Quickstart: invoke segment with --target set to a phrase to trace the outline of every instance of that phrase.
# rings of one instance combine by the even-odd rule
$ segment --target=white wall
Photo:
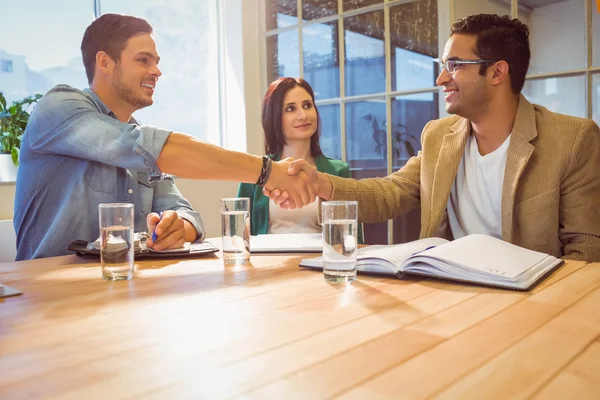
[[[15,190],[15,183],[0,183],[0,220],[13,219],[13,213]]]
[[[200,212],[204,221],[208,237],[221,236],[220,203],[220,199],[227,197],[235,197],[237,194],[238,182],[210,181],[198,181],[186,179],[176,179],[176,184],[181,192],[191,203],[194,209]]]

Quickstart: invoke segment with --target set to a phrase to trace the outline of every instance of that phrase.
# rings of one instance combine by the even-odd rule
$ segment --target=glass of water
[[[250,211],[249,213],[250,202],[250,198],[225,198],[221,200],[222,239],[223,260],[226,264],[238,264],[248,262],[250,258]]]
[[[134,205],[127,203],[108,203],[99,205],[100,251],[103,279],[112,281],[119,280],[127,280],[133,278],[134,262]]]
[[[330,201],[322,203],[323,243],[323,268],[325,280],[329,282],[350,282],[356,280],[357,244],[357,232],[358,224],[357,220],[358,212],[358,203],[355,201]]]

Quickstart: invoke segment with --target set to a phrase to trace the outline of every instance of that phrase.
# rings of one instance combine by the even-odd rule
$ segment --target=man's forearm
[[[158,167],[163,172],[179,176],[184,178],[212,180],[226,180],[247,183],[256,183],[261,173],[263,162],[261,157],[239,152],[227,150],[220,147],[203,142],[188,135],[173,132],[169,136],[157,160]],[[282,160],[278,162],[272,162],[267,180],[263,185],[270,190],[277,188],[288,191],[294,206],[300,207],[314,201],[315,193],[307,175],[303,173],[296,176],[288,176],[289,161]]]
[[[188,135],[173,132],[169,136],[156,162],[162,172],[172,174],[182,178],[220,180],[226,180],[250,183],[255,183],[260,175],[262,164],[261,157],[225,149],[199,140]]]

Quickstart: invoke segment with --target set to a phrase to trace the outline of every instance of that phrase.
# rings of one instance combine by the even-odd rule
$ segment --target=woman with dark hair
[[[262,105],[262,124],[265,136],[265,153],[275,161],[287,158],[303,159],[321,172],[342,177],[351,177],[348,165],[342,161],[329,158],[323,155],[319,142],[321,128],[318,110],[314,102],[314,94],[312,88],[304,79],[298,78],[283,77],[271,83],[264,97]],[[262,193],[261,188],[253,184],[243,183],[239,186],[238,197],[249,197],[251,204],[251,235],[271,233],[315,233],[323,231],[318,222],[318,201],[302,208],[293,210],[282,209]],[[362,229],[359,229],[359,239],[362,243]]]

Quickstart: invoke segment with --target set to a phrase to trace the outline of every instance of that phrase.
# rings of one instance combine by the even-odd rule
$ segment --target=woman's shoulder
[[[257,186],[256,184],[248,183],[240,183],[238,187],[238,197],[244,197],[241,195],[254,195],[254,194],[256,190]]]
[[[317,165],[317,170],[334,175],[338,175],[341,173],[349,172],[349,168],[348,164],[340,160],[328,157],[324,155],[319,155],[315,161]]]

